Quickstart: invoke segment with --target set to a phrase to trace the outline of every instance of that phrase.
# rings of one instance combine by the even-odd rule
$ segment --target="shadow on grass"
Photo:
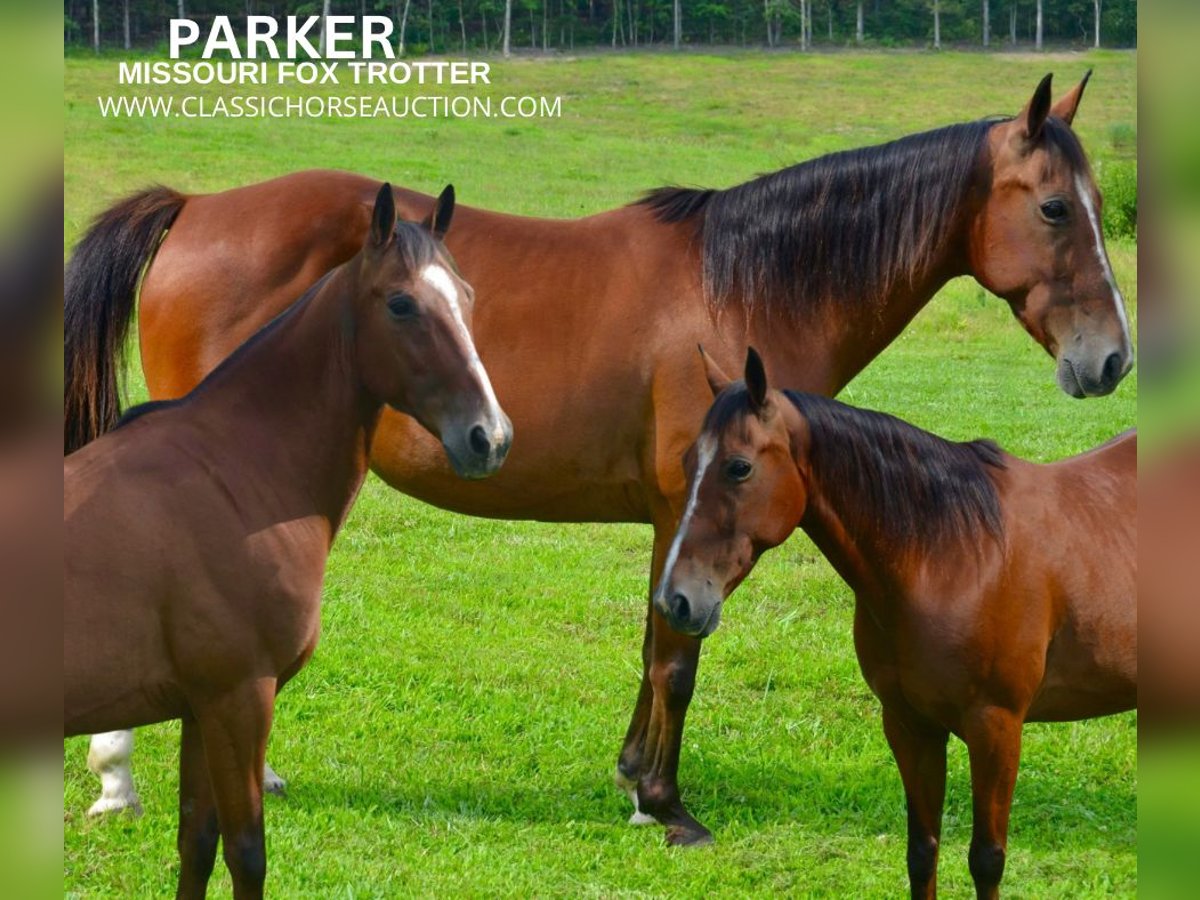
[[[799,760],[769,773],[733,762],[711,765],[684,790],[689,810],[718,834],[791,825],[816,835],[873,839],[884,833],[903,838],[905,826],[902,785],[894,765],[849,764],[821,765],[815,761]],[[632,808],[607,780],[576,778],[555,782],[545,770],[523,782],[503,782],[458,776],[434,777],[421,783],[389,787],[387,772],[376,770],[368,783],[355,779],[304,779],[297,783],[288,805],[334,812],[338,807],[359,816],[379,815],[414,820],[440,821],[448,818],[529,823],[533,825],[611,826],[626,820]],[[1136,836],[1136,784],[1073,784],[1044,772],[1031,772],[1019,778],[1010,835],[1015,845],[1045,846],[1048,838],[1057,849],[1104,849],[1131,842]],[[948,790],[945,833],[969,834],[971,817],[970,787],[966,775],[952,770]]]

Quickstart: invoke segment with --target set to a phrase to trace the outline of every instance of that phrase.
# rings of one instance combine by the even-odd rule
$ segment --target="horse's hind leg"
[[[969,857],[969,866],[979,900],[997,898],[1005,863],[1008,825],[1012,799],[1019,764],[1022,719],[1011,711],[995,707],[986,707],[975,711],[964,719],[963,736],[969,750],[973,799],[973,829]]]
[[[101,795],[88,810],[88,816],[98,816],[113,812],[126,811],[136,816],[142,815],[143,808],[132,777],[131,761],[134,744],[134,733],[131,729],[96,734],[91,737],[87,761],[88,767],[101,781]],[[283,796],[286,792],[286,782],[264,759],[264,791]]]
[[[208,772],[203,741],[198,723],[190,716],[183,719],[182,728],[180,764],[180,801],[177,845],[181,863],[177,898],[203,898],[213,869],[220,835],[216,808]]]
[[[128,810],[135,815],[141,815],[142,807],[133,782],[130,762],[134,744],[134,734],[132,729],[95,734],[91,738],[87,760],[88,768],[101,780],[101,795],[88,811],[88,815],[93,816],[124,810]]]
[[[266,861],[262,803],[265,753],[274,708],[275,682],[274,678],[261,678],[201,704],[193,704],[202,735],[208,774],[214,797],[225,862],[231,874],[234,898],[257,898],[263,895],[266,872]]]
[[[897,763],[905,789],[908,822],[907,863],[911,894],[914,900],[936,897],[936,874],[946,783],[946,750],[948,731],[927,725],[912,716],[885,706],[883,713],[884,731]]]
[[[286,781],[280,776],[277,773],[267,761],[264,761],[264,778],[263,787],[265,792],[283,796],[286,792]]]

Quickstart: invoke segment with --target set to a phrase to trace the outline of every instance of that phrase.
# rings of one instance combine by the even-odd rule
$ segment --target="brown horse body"
[[[1059,382],[1075,395],[1107,393],[1129,369],[1132,353],[1118,293],[1082,206],[1097,203],[1082,151],[1068,126],[1082,91],[1082,84],[1051,110],[1048,78],[1023,113],[1012,120],[972,123],[808,163],[723,192],[661,190],[642,203],[576,221],[552,222],[461,208],[449,245],[479,295],[474,319],[478,345],[519,434],[515,452],[497,478],[467,485],[451,476],[439,447],[402,415],[385,413],[373,445],[372,466],[394,488],[448,509],[484,516],[562,521],[649,521],[656,530],[650,584],[656,583],[685,498],[679,459],[696,434],[710,397],[692,349],[699,340],[731,364],[752,341],[788,383],[833,395],[890,343],[948,279],[968,273],[1009,302],[1022,325],[1059,361]],[[113,417],[115,390],[76,389],[75,383],[115,384],[104,360],[116,351],[131,305],[133,277],[155,251],[141,291],[140,334],[143,365],[152,397],[179,396],[324,271],[352,252],[366,225],[369,201],[379,182],[344,173],[306,172],[219,194],[186,197],[159,189],[106,212],[76,252],[81,276],[118,236],[129,250],[121,280],[107,261],[94,279],[68,278],[81,286],[79,304],[68,303],[68,425],[72,444],[88,440]],[[640,693],[618,764],[618,779],[641,809],[669,827],[674,842],[705,841],[709,833],[682,807],[676,777],[683,723],[695,678],[700,643],[672,632],[652,608],[648,615]],[[423,216],[431,199],[402,189],[395,196],[403,215]],[[73,328],[75,309],[83,320],[108,315],[104,335],[88,323]],[[1069,208],[1068,218],[1050,222],[1048,201]],[[768,285],[767,303],[750,287]]]
[[[674,626],[692,635],[708,635],[716,628],[723,602],[766,550],[781,543],[797,526],[805,531],[855,593],[854,639],[863,676],[882,704],[884,730],[901,772],[908,804],[908,865],[913,897],[934,897],[949,733],[964,739],[970,756],[975,811],[969,865],[980,897],[995,896],[1004,867],[1008,821],[1024,722],[1074,720],[1135,709],[1137,701],[1136,522],[1136,434],[1128,433],[1077,457],[1043,466],[1019,460],[986,441],[955,445],[882,414],[855,409],[825,398],[767,390],[761,362],[753,355],[743,384],[732,385],[710,364],[716,401],[689,459],[693,499],[654,602]]]
[[[306,663],[317,642],[321,585],[329,548],[366,474],[371,437],[384,403],[394,404],[437,430],[465,477],[489,475],[503,460],[509,433],[463,323],[438,288],[463,289],[431,235],[406,222],[393,235],[394,207],[389,186],[380,193],[366,246],[218,368],[185,400],[137,409],[128,423],[65,459],[64,733],[70,735],[182,718],[179,895],[203,896],[221,834],[237,897],[261,895],[266,866],[262,821],[262,774],[276,691]],[[478,427],[489,435],[487,445],[470,435]]]

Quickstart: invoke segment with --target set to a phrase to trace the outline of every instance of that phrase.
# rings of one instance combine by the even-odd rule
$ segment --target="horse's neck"
[[[203,415],[227,431],[216,434],[224,449],[238,455],[248,471],[260,476],[259,491],[267,491],[294,516],[317,514],[329,520],[331,539],[345,516],[366,474],[370,437],[380,409],[362,387],[355,359],[351,301],[342,286],[345,270],[338,270],[313,294],[288,312],[226,369],[215,372],[212,384],[203,386],[197,398]]]
[[[916,271],[895,270],[877,295],[834,295],[805,305],[793,314],[765,311],[767,305],[755,305],[760,311],[751,322],[751,341],[759,348],[768,347],[773,364],[773,376],[796,388],[833,396],[889,346],[947,282],[958,276],[972,274],[970,258],[970,229],[979,212],[980,194],[977,174],[952,212],[946,225]],[[891,226],[860,215],[853,227],[872,229]],[[837,292],[852,290],[852,279],[838,281]],[[846,243],[866,242],[862,235],[845,235]],[[894,261],[895,266],[906,265],[900,255]]]
[[[915,278],[912,285],[894,289],[874,307],[851,304],[854,313],[840,317],[833,330],[843,363],[835,374],[837,383],[835,391],[839,391],[892,343],[946,283],[953,277],[966,272],[957,241],[946,241],[933,264]]]
[[[895,545],[876,528],[863,524],[861,516],[853,527],[841,513],[841,498],[822,483],[821,475],[810,464],[804,472],[808,494],[805,512],[799,524],[841,577],[858,596],[869,595],[879,596],[892,593],[901,573]]]
[[[777,317],[752,323],[750,343],[770,354],[772,377],[790,387],[833,397],[891,344],[940,289],[952,278],[968,272],[960,233],[946,241],[929,265],[909,284],[898,285],[887,295],[874,302],[865,302],[860,298],[837,298],[810,315],[802,315],[781,324]]]

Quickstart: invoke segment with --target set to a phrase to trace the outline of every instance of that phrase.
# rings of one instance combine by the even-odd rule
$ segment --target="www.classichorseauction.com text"
[[[169,60],[129,60],[118,62],[118,83],[129,86],[294,86],[473,87],[492,84],[490,63],[474,60],[402,60],[394,43],[394,23],[388,16],[327,16],[322,36],[321,16],[247,16],[239,21],[240,33],[229,16],[215,16],[202,40],[202,26],[193,19],[171,19],[169,30]],[[205,118],[364,117],[419,118],[561,118],[561,97],[433,95],[315,95],[304,97],[258,94],[252,95],[171,97],[143,95],[97,97],[103,117]],[[181,58],[185,51],[200,50],[200,60]]]

